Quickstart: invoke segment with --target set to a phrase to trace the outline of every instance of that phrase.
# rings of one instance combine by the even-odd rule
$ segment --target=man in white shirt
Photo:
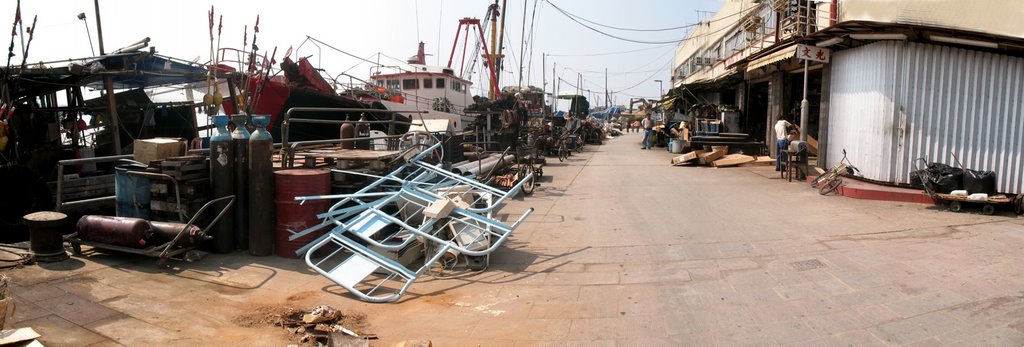
[[[653,131],[653,127],[654,123],[651,118],[651,114],[647,113],[645,117],[641,122],[642,127],[644,132],[643,147],[640,149],[649,149],[652,147],[652,143],[651,139]]]
[[[799,132],[799,127],[787,121],[785,116],[782,116],[777,122],[774,127],[777,141],[776,142],[777,155],[776,166],[776,171],[780,171],[785,170],[785,163],[787,159],[785,152],[788,148],[789,144],[788,134],[790,128],[794,128]]]

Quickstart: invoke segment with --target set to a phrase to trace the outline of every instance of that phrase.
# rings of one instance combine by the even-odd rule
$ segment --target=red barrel
[[[295,201],[293,197],[300,196],[323,195],[330,194],[330,170],[299,169],[283,170],[275,172],[276,227],[275,232],[275,253],[279,256],[290,258],[297,258],[295,251],[328,231],[331,227],[327,227],[290,242],[288,239],[293,233],[300,232],[321,222],[315,215],[325,212],[334,201],[328,200],[312,200],[300,205],[300,201]]]
[[[275,201],[294,201],[294,196],[326,195],[330,193],[330,170],[303,169],[291,169],[287,170],[280,170],[275,172]]]

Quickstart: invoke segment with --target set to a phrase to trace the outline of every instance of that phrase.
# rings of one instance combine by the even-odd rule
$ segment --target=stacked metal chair
[[[493,188],[471,178],[455,174],[424,159],[440,147],[439,142],[417,153],[406,152],[407,162],[385,176],[375,176],[377,180],[353,194],[295,197],[300,201],[323,199],[338,199],[325,213],[317,216],[323,220],[319,225],[294,233],[289,239],[295,239],[324,228],[332,228],[329,232],[298,250],[296,254],[303,255],[308,266],[347,290],[360,299],[369,302],[392,302],[398,300],[421,275],[443,259],[449,260],[461,256],[477,257],[489,255],[506,242],[511,234],[534,210],[529,208],[511,226],[492,217],[509,197],[515,196],[530,177],[525,177],[508,191]],[[387,257],[380,250],[399,250],[416,241],[426,243],[423,265],[412,269]],[[335,170],[351,174],[357,173]]]

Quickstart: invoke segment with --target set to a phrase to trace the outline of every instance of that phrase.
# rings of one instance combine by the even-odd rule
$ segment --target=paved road
[[[425,278],[413,285],[408,295],[397,304],[366,304],[349,298],[336,286],[293,261],[274,257],[217,256],[159,271],[149,259],[96,255],[45,268],[33,267],[11,272],[18,282],[19,306],[15,326],[41,326],[55,344],[122,343],[130,345],[163,344],[280,345],[285,338],[272,328],[241,328],[231,320],[258,305],[330,306],[367,313],[372,331],[383,338],[374,345],[387,346],[405,339],[431,339],[435,346],[674,346],[1001,345],[1024,345],[1024,222],[1013,215],[954,214],[923,205],[866,201],[819,195],[804,184],[783,182],[771,168],[734,168],[670,167],[667,163],[671,155],[662,150],[640,151],[638,134],[629,134],[545,168],[549,176],[532,197],[511,202],[503,211],[514,216],[531,206],[538,211],[492,259],[488,271],[445,278]],[[57,339],[57,330],[78,340]]]

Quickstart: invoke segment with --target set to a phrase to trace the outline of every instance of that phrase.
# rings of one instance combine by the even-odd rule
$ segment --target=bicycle
[[[846,150],[842,149],[843,157],[837,164],[813,180],[810,184],[811,187],[819,189],[819,194],[826,195],[836,190],[843,182],[841,175],[853,175],[860,172],[848,159]]]
[[[565,161],[571,153],[571,151],[568,147],[568,142],[571,138],[568,133],[560,137],[557,145],[558,147],[558,158],[560,162]]]

